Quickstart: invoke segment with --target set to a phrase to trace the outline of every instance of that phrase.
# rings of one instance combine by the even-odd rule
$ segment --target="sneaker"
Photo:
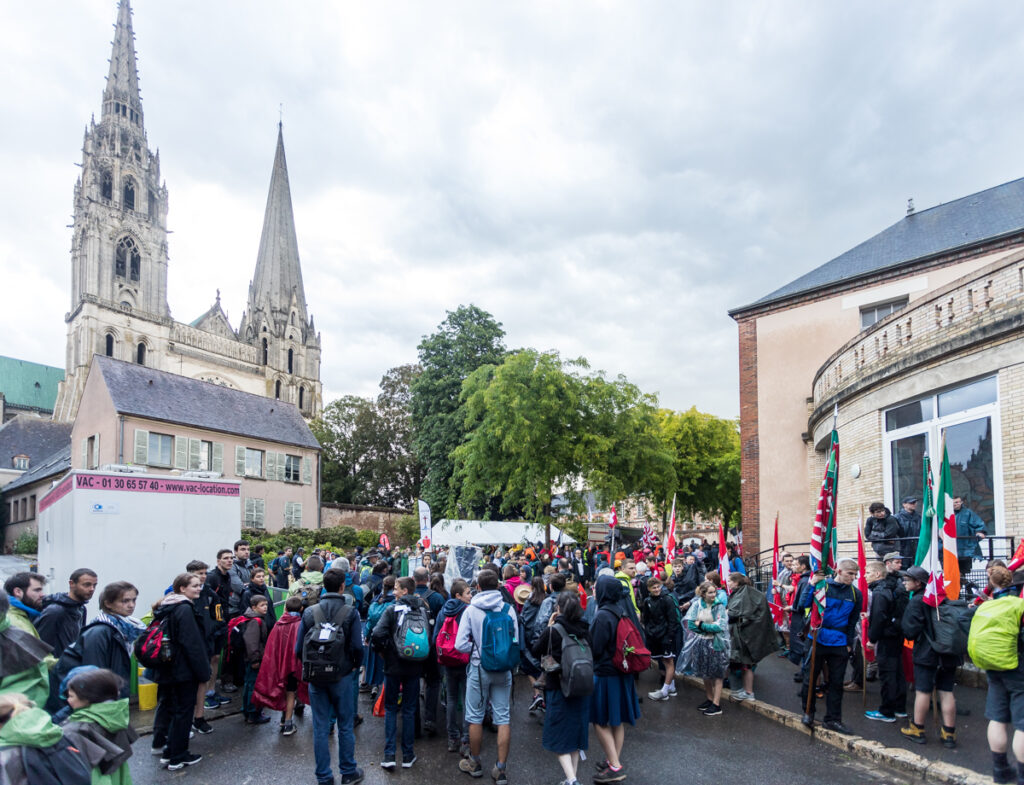
[[[381,767],[387,770],[392,770],[396,768],[396,758],[394,754],[384,755],[384,759],[380,763]]]
[[[271,716],[261,713],[251,716],[245,718],[245,724],[254,725],[260,725],[268,723],[271,721]]]
[[[668,692],[669,697],[676,697],[678,693],[676,687],[674,683],[669,685]]]
[[[620,782],[626,779],[626,774],[625,767],[621,766],[617,771],[612,769],[609,765],[609,767],[599,771],[593,776],[593,781],[598,784]]]
[[[891,717],[883,714],[879,711],[868,711],[863,715],[868,719],[890,723],[896,723],[896,716]]]
[[[718,704],[711,704],[702,712],[704,716],[717,716],[722,714],[722,710]]]
[[[203,760],[201,755],[189,752],[178,758],[174,762],[169,761],[167,767],[167,771],[176,771],[188,766],[192,766]]]
[[[293,721],[291,721],[284,723],[281,728],[280,733],[285,736],[289,736],[296,733],[296,727]]]
[[[226,705],[232,703],[232,698],[226,696],[215,692],[212,697],[221,705]]]
[[[448,739],[447,746],[447,751],[450,753],[454,753],[459,751],[460,743],[459,739]]]
[[[900,729],[901,734],[908,740],[918,744],[927,744],[927,739],[925,733],[925,727],[911,722],[907,726]]]
[[[341,779],[341,785],[356,785],[364,780],[364,773],[362,769],[357,767],[355,772],[343,775]]]
[[[193,720],[193,727],[195,731],[202,735],[204,735],[212,733],[214,729],[204,717],[200,717]]]
[[[222,684],[222,689],[224,693],[233,693],[238,691],[238,687],[233,684]]]
[[[166,745],[166,736],[160,736],[154,735],[151,750],[152,755],[162,755]]]
[[[507,767],[500,767],[496,764],[493,768],[491,774],[492,778],[495,782],[495,785],[508,785]]]
[[[741,689],[741,690],[732,693],[732,698],[739,702],[751,700],[750,701],[756,700],[754,694]]]
[[[353,719],[353,728],[359,727],[364,722],[364,718],[360,715],[356,715]]]
[[[699,705],[695,708],[699,711],[703,711],[714,703],[710,700],[706,700]]]
[[[459,748],[459,753],[461,758],[466,759],[470,757],[471,755],[470,747],[468,741],[462,741]]]
[[[481,762],[479,760],[475,760],[471,757],[460,759],[459,767],[460,771],[467,773],[474,778],[478,778],[482,777],[483,771]]]
[[[203,704],[205,709],[210,710],[218,709],[222,705],[216,698],[212,697],[206,697]]]
[[[405,770],[411,768],[416,761],[417,757],[414,753],[409,759],[405,759],[403,755],[403,761],[402,766]]]
[[[853,682],[845,682],[842,689],[846,692],[862,692],[862,686]]]
[[[294,716],[299,717],[303,717],[305,709],[305,704],[297,702],[294,708]]]
[[[667,701],[669,698],[669,694],[664,688],[647,693],[650,700],[657,701]]]
[[[906,711],[895,711],[894,716],[898,719],[907,719],[909,715]]]
[[[528,711],[533,712],[540,708],[544,703],[544,699],[542,695],[539,694],[535,695],[528,708]]]
[[[823,723],[823,727],[828,730],[845,735],[853,735],[853,730],[851,729],[840,721],[832,720],[828,720]]]

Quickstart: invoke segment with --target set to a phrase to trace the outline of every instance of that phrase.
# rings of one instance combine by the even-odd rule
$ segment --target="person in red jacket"
[[[252,699],[253,704],[282,712],[280,722],[280,733],[288,737],[296,732],[293,718],[297,700],[303,704],[309,703],[307,684],[301,680],[302,663],[296,652],[296,637],[303,610],[302,599],[295,595],[285,602],[285,613],[271,629],[267,640],[262,662],[255,684]]]

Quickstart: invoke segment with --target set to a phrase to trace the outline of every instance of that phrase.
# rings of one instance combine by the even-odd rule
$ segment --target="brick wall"
[[[741,490],[743,549],[745,554],[755,554],[761,550],[761,531],[759,489],[758,395],[757,378],[757,345],[756,318],[750,318],[738,322],[739,338],[740,430],[741,448]]]
[[[1004,517],[1006,522],[1006,534],[1019,537],[1024,536],[1024,363],[1002,370],[999,375],[999,399],[1001,403],[1001,422]]]
[[[411,513],[400,509],[331,503],[324,503],[321,507],[321,527],[349,526],[358,530],[371,530],[379,533],[386,533],[391,540],[395,542],[395,525],[400,518]]]

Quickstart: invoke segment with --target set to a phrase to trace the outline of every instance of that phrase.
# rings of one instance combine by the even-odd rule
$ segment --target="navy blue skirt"
[[[635,725],[636,720],[640,717],[640,709],[632,674],[617,674],[609,676],[595,676],[595,687],[590,699],[590,722],[603,726],[618,726],[624,724]]]
[[[585,696],[568,698],[564,697],[560,689],[545,691],[546,708],[542,739],[543,748],[556,754],[567,754],[580,750],[588,750],[589,732],[590,704],[591,696]]]

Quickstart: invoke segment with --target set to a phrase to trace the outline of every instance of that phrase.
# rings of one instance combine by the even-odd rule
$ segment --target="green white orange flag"
[[[951,472],[946,446],[943,441],[941,470],[935,501],[935,516],[936,524],[941,527],[941,566],[946,597],[952,601],[959,598],[961,584],[958,558],[955,511],[953,506]]]

